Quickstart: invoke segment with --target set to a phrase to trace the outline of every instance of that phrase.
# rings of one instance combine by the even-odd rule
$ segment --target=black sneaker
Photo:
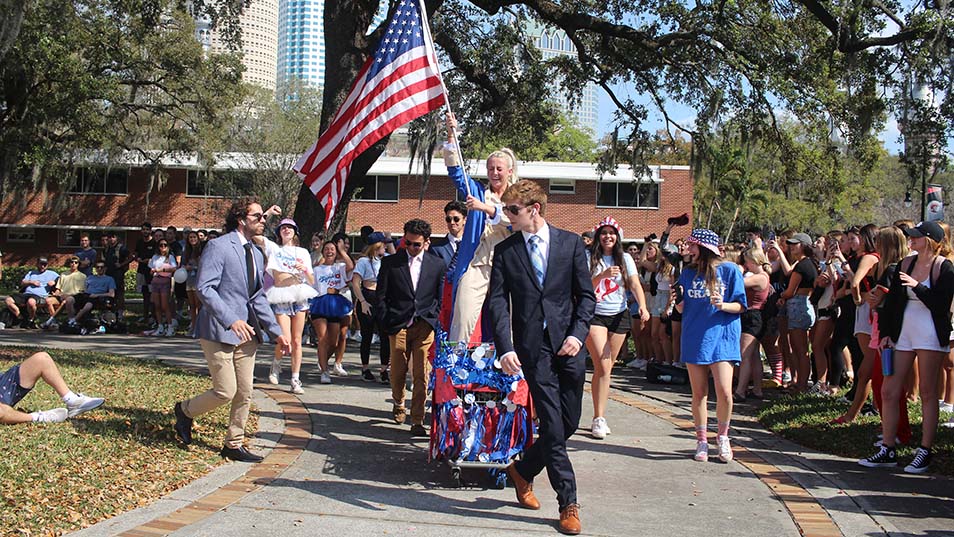
[[[385,370],[381,372],[380,377],[380,382],[383,384],[390,384],[389,371]]]
[[[897,466],[897,462],[896,451],[893,447],[881,446],[880,450],[875,455],[859,460],[858,464],[869,468],[886,467],[893,467]]]
[[[362,373],[362,378],[364,381],[368,381],[372,382],[376,379],[375,378],[372,372],[368,369],[364,369]]]
[[[931,460],[932,454],[930,450],[922,447],[919,447],[916,452],[915,456],[911,463],[905,466],[904,470],[906,473],[919,474],[926,472],[928,470]]]
[[[878,410],[870,403],[865,403],[860,411],[860,415],[867,417],[874,416],[878,416],[879,414]]]

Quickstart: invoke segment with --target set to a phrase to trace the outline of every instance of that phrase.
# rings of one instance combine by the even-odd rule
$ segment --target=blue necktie
[[[539,244],[542,240],[538,235],[532,235],[529,240],[529,250],[531,262],[539,284],[543,287],[546,270],[544,257]]]

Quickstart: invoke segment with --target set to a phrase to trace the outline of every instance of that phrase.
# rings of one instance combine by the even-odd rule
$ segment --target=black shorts
[[[594,315],[590,326],[599,326],[607,328],[610,333],[621,334],[628,334],[631,330],[631,317],[628,309],[614,315]]]
[[[681,323],[683,314],[677,310],[673,309],[669,316],[669,321],[676,323]]]
[[[753,336],[757,339],[760,339],[764,333],[764,327],[761,310],[755,309],[749,309],[741,314],[741,332],[744,334],[749,334]]]
[[[33,294],[21,293],[12,293],[10,296],[14,301],[16,305],[21,307],[26,305],[29,299],[33,298],[36,302],[38,306],[46,303],[46,297],[41,297]]]
[[[94,309],[103,310],[111,310],[113,303],[113,299],[109,297],[97,297],[93,298],[85,293],[74,295],[76,307],[82,309],[87,304],[91,303]]]
[[[173,287],[174,296],[178,299],[185,299],[187,296],[187,290],[185,281],[181,283],[177,282],[174,282]]]

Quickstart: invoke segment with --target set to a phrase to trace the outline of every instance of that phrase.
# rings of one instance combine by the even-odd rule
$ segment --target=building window
[[[79,249],[80,245],[80,238],[81,234],[89,234],[91,246],[95,248],[101,244],[101,238],[105,230],[61,229],[58,231],[58,246],[61,248],[74,248]]]
[[[353,199],[363,201],[372,201],[395,202],[399,200],[399,180],[398,176],[372,176],[367,178],[367,183],[355,195]]]
[[[128,194],[128,181],[129,169],[122,168],[78,167],[74,171],[74,181],[67,192],[77,194]]]
[[[549,182],[549,194],[575,194],[575,180],[559,179],[551,179]]]
[[[598,182],[597,207],[641,208],[658,208],[659,194],[659,183],[651,182],[642,182],[638,184],[633,182]]]
[[[11,227],[6,229],[7,242],[12,243],[35,243],[35,228],[21,228],[19,227],[15,228]]]
[[[188,170],[187,177],[187,196],[224,197],[235,195],[244,192],[252,192],[254,183],[251,172],[236,170],[228,170],[214,171],[210,173],[205,170]]]

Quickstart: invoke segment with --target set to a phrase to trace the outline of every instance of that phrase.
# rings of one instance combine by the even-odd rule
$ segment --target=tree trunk
[[[738,217],[740,210],[740,205],[737,204],[727,232],[726,233],[723,238],[723,242],[727,242],[731,236],[733,229]]]
[[[13,46],[19,34],[27,9],[33,4],[32,0],[0,0],[0,63]]]

